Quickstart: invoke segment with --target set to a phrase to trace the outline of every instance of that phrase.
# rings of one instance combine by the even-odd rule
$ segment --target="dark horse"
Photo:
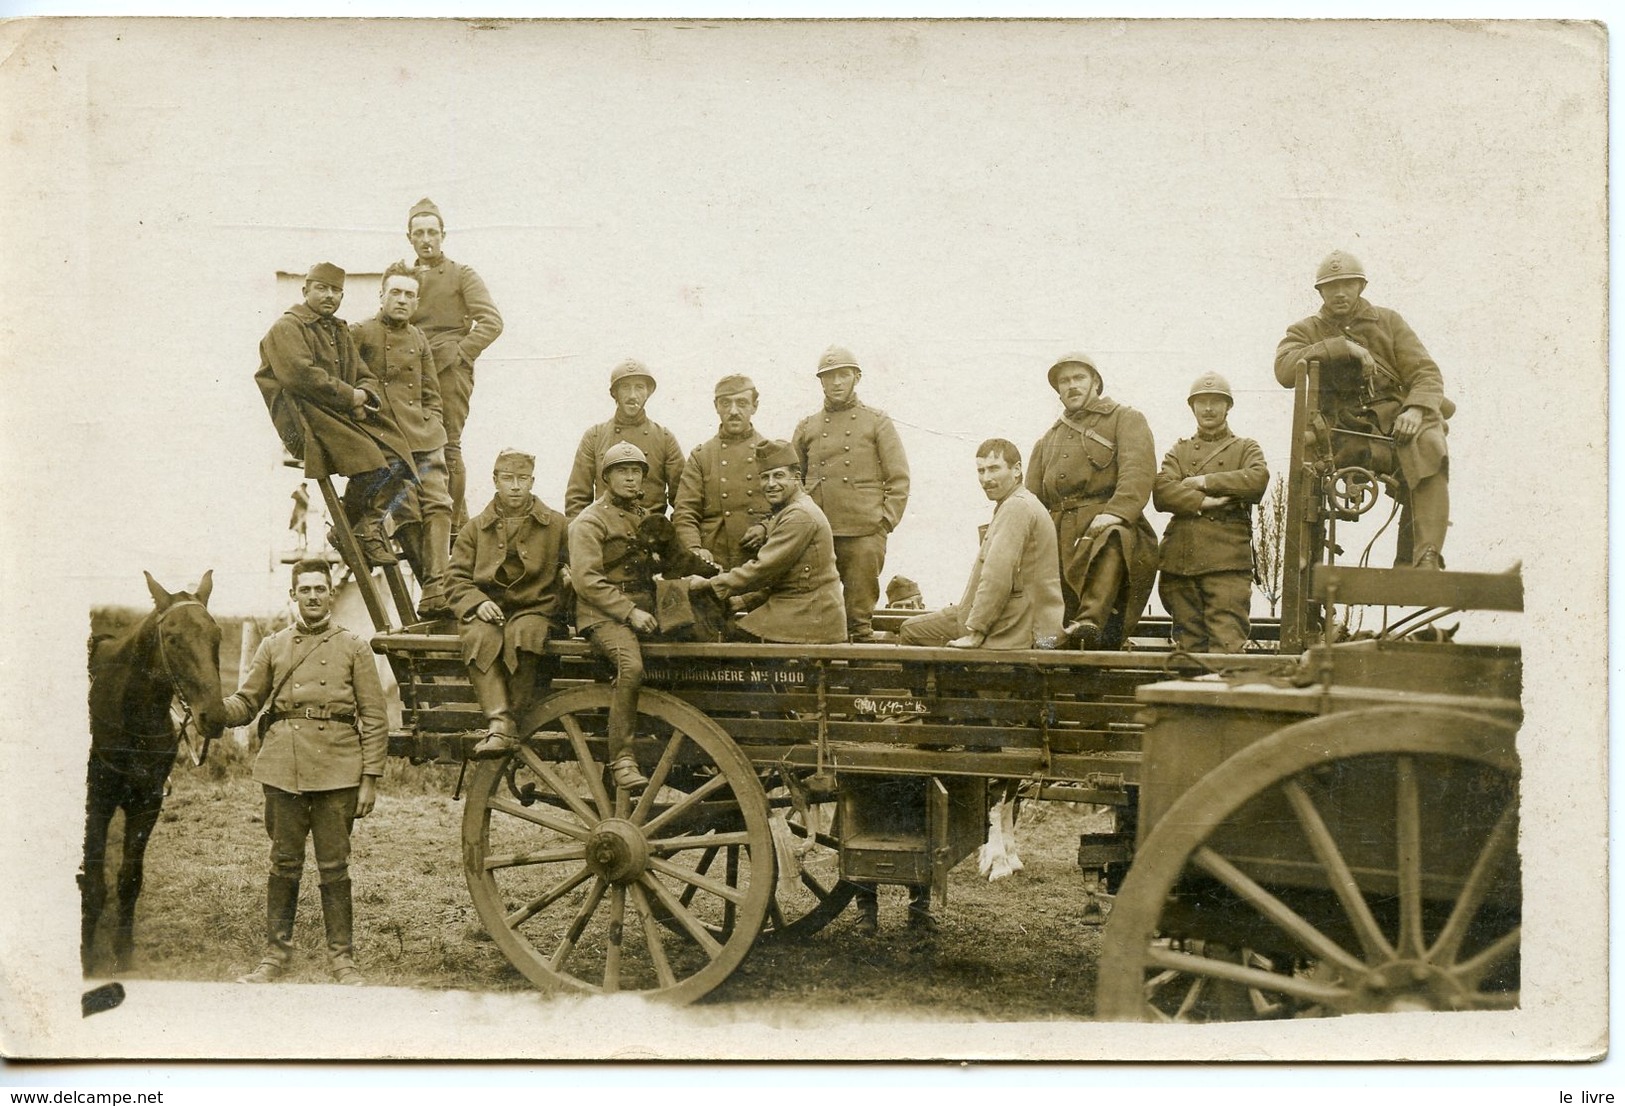
[[[92,975],[94,935],[107,897],[105,868],[108,827],[116,810],[124,810],[123,857],[118,879],[119,911],[113,942],[116,971],[127,970],[133,946],[133,915],[142,884],[144,851],[161,809],[167,780],[177,754],[179,736],[170,708],[177,697],[183,710],[194,715],[205,739],[217,738],[223,729],[222,694],[219,672],[220,628],[205,607],[212,587],[212,571],[205,574],[195,593],[168,593],[147,573],[146,581],[157,608],[117,637],[91,639],[89,656],[91,745],[87,769],[87,806],[83,869],[79,878],[82,907],[81,957],[84,973]]]

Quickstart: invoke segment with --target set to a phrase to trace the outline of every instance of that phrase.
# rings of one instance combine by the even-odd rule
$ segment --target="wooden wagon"
[[[466,761],[481,719],[449,625],[414,625],[408,590],[393,570],[384,574],[402,619],[394,626],[368,573],[358,573],[401,693],[402,719],[390,752],[417,760],[465,761],[462,856],[472,896],[485,927],[515,966],[538,985],[691,1002],[725,980],[759,938],[789,939],[827,924],[849,902],[856,881],[944,885],[947,872],[984,842],[989,780],[1021,780],[1030,797],[1095,804],[1101,818],[1079,842],[1079,918],[1110,908],[1099,971],[1098,1012],[1105,1018],[1234,1019],[1393,1009],[1477,1009],[1516,1005],[1521,892],[1516,843],[1520,672],[1517,648],[1413,642],[1398,633],[1336,643],[1337,607],[1370,604],[1441,609],[1522,609],[1518,576],[1334,567],[1336,524],[1371,507],[1371,476],[1337,469],[1308,428],[1318,390],[1314,369],[1299,386],[1290,469],[1284,605],[1278,638],[1241,657],[1193,657],[1148,640],[1125,652],[935,650],[886,644],[821,646],[649,644],[635,742],[652,784],[638,797],[617,791],[606,773],[607,665],[574,639],[549,644],[550,668],[520,721],[524,747],[503,761]],[[333,509],[348,562],[360,565],[338,509]]]

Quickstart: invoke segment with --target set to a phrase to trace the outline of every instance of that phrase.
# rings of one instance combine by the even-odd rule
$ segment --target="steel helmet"
[[[654,393],[657,387],[657,382],[652,374],[642,362],[629,358],[616,366],[611,372],[609,384],[609,388],[612,395],[617,384],[622,380],[633,377],[642,377],[648,381],[650,395]]]
[[[649,470],[649,464],[642,450],[630,442],[622,441],[615,444],[605,451],[601,458],[599,466],[599,477],[604,478],[612,467],[623,464],[635,463],[641,466],[646,475]]]
[[[1053,363],[1048,372],[1048,380],[1051,387],[1058,391],[1057,378],[1059,370],[1064,366],[1070,364],[1078,364],[1088,368],[1095,378],[1097,385],[1097,390],[1104,391],[1103,377],[1090,355],[1078,352],[1066,353]]]
[[[821,355],[816,372],[817,376],[842,368],[849,368],[862,372],[860,367],[851,353],[847,349],[833,345]]]
[[[1352,278],[1367,281],[1363,266],[1353,255],[1341,250],[1335,250],[1322,261],[1317,271],[1314,287],[1318,288],[1333,281]]]
[[[1233,406],[1234,397],[1227,380],[1219,374],[1210,371],[1200,375],[1192,384],[1187,399],[1187,403],[1198,396],[1207,394],[1224,396]]]

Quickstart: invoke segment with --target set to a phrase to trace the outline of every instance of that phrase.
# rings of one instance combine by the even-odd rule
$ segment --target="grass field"
[[[896,1010],[917,1017],[1004,1020],[1071,1019],[1091,1017],[1100,929],[1080,922],[1082,883],[1074,860],[1083,814],[1057,804],[1026,804],[1022,818],[1023,873],[990,885],[978,876],[972,857],[953,870],[939,934],[920,941],[904,929],[906,894],[902,888],[882,888],[880,936],[868,940],[857,934],[851,908],[820,932],[807,938],[759,940],[740,968],[702,1002],[748,1011],[790,1005],[814,1009]],[[375,814],[357,824],[352,861],[359,960],[373,983],[436,989],[527,991],[533,989],[488,939],[468,895],[458,851],[462,804],[452,799],[456,768],[389,762]],[[227,740],[217,744],[205,766],[177,765],[170,797],[149,848],[131,977],[225,982],[253,966],[262,950],[267,849],[259,786],[249,778],[247,754]],[[295,936],[300,950],[289,983],[327,981],[314,862],[308,859]]]

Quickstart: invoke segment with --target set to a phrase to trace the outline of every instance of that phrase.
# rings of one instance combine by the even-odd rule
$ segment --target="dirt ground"
[[[1079,922],[1082,880],[1074,861],[1083,813],[1059,804],[1031,803],[1022,808],[1022,872],[991,885],[977,875],[974,854],[953,871],[939,934],[920,940],[904,929],[905,889],[882,888],[880,936],[859,937],[852,908],[810,938],[758,940],[742,966],[701,1002],[741,1010],[845,1008],[912,1015],[1011,1021],[1091,1018],[1100,927]],[[359,958],[370,980],[385,985],[499,991],[532,989],[488,939],[470,900],[459,858],[461,803],[451,799],[456,769],[390,762],[375,813],[357,825],[353,858]],[[176,765],[172,791],[147,853],[146,882],[138,910],[135,960],[126,977],[228,982],[255,964],[262,949],[267,842],[261,819],[260,789],[249,777],[246,754],[227,741],[216,746],[205,766]],[[295,937],[300,949],[290,983],[327,981],[313,862],[308,860]]]

